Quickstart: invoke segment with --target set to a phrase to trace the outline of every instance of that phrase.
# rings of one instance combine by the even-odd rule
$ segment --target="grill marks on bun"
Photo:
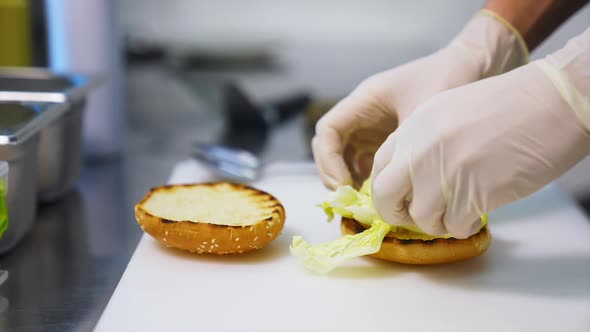
[[[451,263],[475,257],[483,254],[488,248],[491,243],[491,235],[487,225],[477,233],[466,239],[461,239],[451,238],[447,239],[439,238],[431,240],[411,239],[406,239],[402,240],[395,238],[395,232],[390,232],[384,239],[380,251],[370,256],[390,261],[400,263],[421,265]],[[355,220],[343,217],[341,221],[341,231],[343,235],[356,234],[366,230],[363,226]]]
[[[136,218],[142,229],[164,245],[201,254],[238,254],[260,249],[275,239],[282,230],[285,219],[285,211],[283,205],[272,195],[248,186],[226,182],[161,186],[152,189],[135,207]]]

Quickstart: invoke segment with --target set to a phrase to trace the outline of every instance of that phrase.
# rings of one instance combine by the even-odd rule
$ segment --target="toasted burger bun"
[[[380,251],[370,256],[394,262],[409,264],[416,264],[420,265],[449,263],[467,259],[481,255],[486,251],[491,242],[491,236],[487,225],[477,233],[466,239],[458,239],[454,238],[444,239],[440,238],[431,240],[412,239],[406,240],[400,240],[395,237],[395,232],[391,232],[384,238]],[[345,235],[360,233],[366,229],[363,225],[352,219],[343,217],[341,223],[341,231]]]
[[[216,255],[243,253],[261,248],[276,238],[283,228],[286,214],[281,203],[274,197],[269,194],[247,186],[223,182],[184,185],[173,185],[154,188],[135,206],[135,216],[142,229],[164,245],[201,254],[218,254]]]

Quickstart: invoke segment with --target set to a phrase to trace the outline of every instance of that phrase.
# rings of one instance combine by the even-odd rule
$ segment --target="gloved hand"
[[[375,152],[391,132],[395,130],[400,122],[404,121],[417,106],[436,93],[508,71],[527,62],[528,53],[525,45],[518,33],[500,18],[488,11],[483,11],[471,20],[457,37],[445,48],[429,56],[372,76],[363,82],[347,97],[340,102],[319,121],[316,127],[316,135],[312,142],[312,150],[322,179],[326,186],[333,189],[339,185],[352,184],[359,184],[368,177]]]
[[[385,221],[397,225],[417,224],[424,232],[434,235],[449,233],[458,238],[466,238],[481,228],[480,216],[510,202],[526,197],[555,179],[590,153],[590,28],[581,35],[573,39],[561,50],[546,58],[501,75],[438,94],[424,103],[389,137],[376,154],[372,174],[373,198],[376,210]]]

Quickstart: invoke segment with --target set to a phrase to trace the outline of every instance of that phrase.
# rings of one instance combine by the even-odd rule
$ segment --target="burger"
[[[342,186],[332,193],[329,200],[319,205],[326,213],[330,222],[336,215],[342,216],[340,227],[343,237],[334,241],[317,245],[311,245],[299,236],[294,236],[290,249],[292,255],[296,257],[300,263],[310,270],[320,273],[327,273],[345,261],[358,256],[369,256],[397,263],[423,265],[451,263],[476,257],[485,253],[491,242],[491,235],[488,228],[486,215],[481,217],[481,227],[478,232],[467,238],[463,239],[454,238],[449,234],[435,236],[424,233],[417,225],[405,226],[395,226],[385,223],[379,216],[372,205],[370,181],[368,179],[358,191],[350,186]]]

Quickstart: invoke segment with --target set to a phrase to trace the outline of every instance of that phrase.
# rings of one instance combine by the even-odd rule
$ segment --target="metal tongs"
[[[304,110],[311,99],[308,93],[299,93],[283,98],[278,101],[261,104],[254,103],[236,82],[228,82],[224,85],[223,94],[223,109],[226,116],[225,129],[218,144],[196,143],[192,146],[191,156],[200,161],[214,173],[222,178],[245,183],[257,180],[261,173],[263,166],[258,154],[263,150],[271,130]]]
[[[201,143],[194,143],[191,156],[200,161],[209,169],[219,176],[228,179],[239,182],[251,182],[255,180],[259,177],[262,166],[261,160],[254,154],[245,150],[226,147],[221,145]]]

